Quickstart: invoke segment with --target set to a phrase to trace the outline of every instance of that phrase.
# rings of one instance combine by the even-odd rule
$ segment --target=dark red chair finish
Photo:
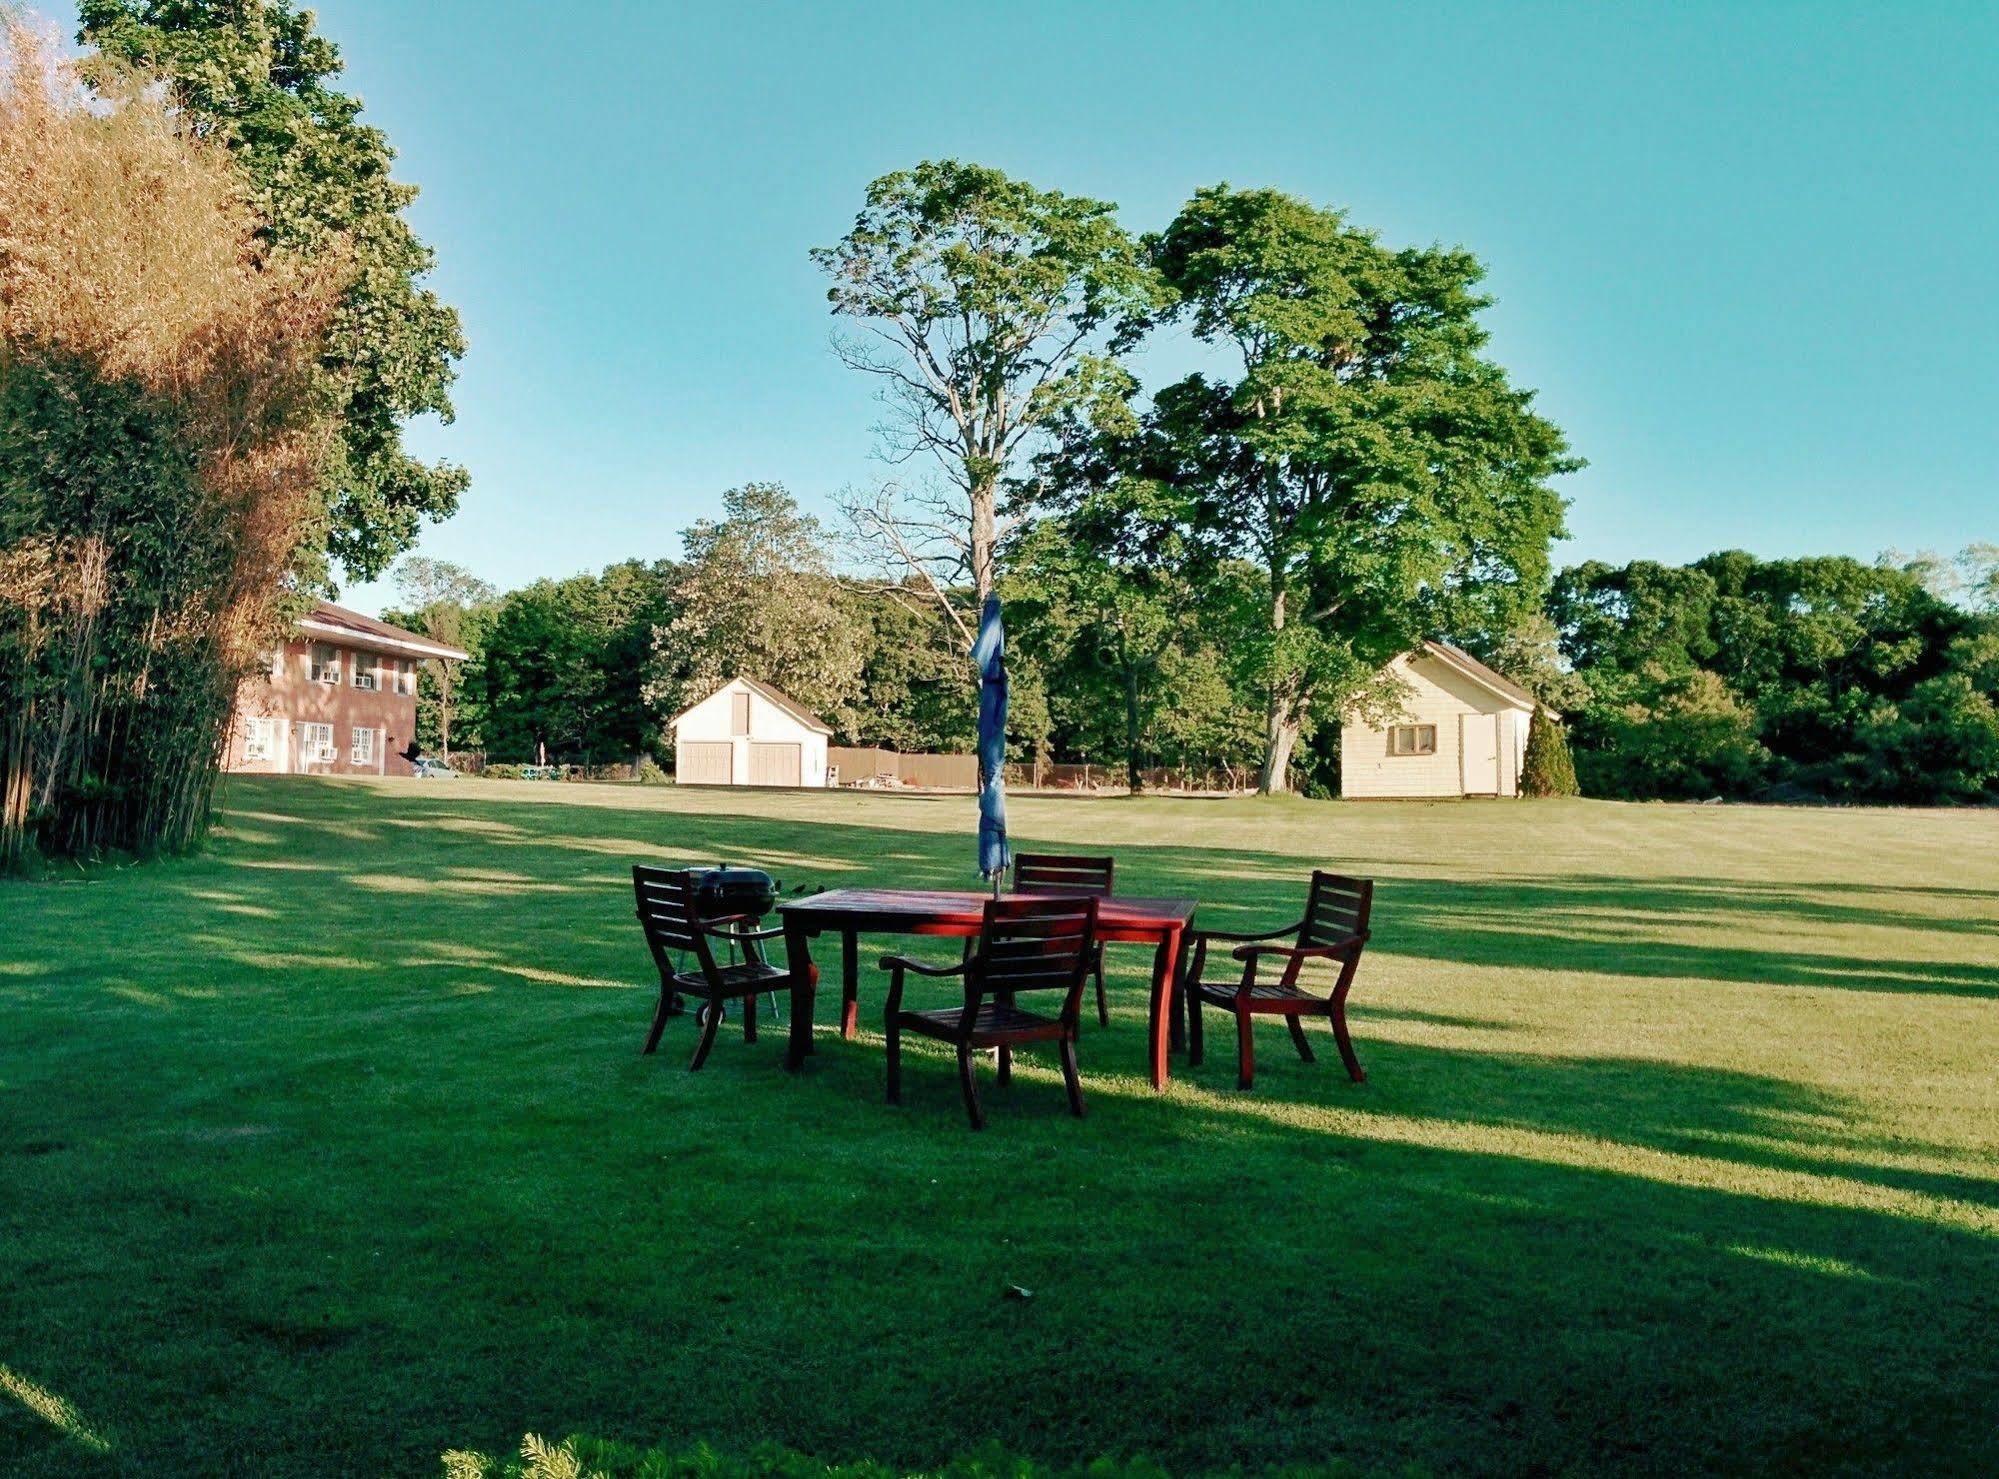
[[[1025,895],[1065,895],[1075,897],[1110,897],[1113,891],[1114,863],[1113,857],[1048,854],[1018,854],[1014,860],[1013,891]],[[1095,986],[1095,996],[1100,1025],[1109,1025],[1102,945],[1099,941],[1092,964]]]
[[[885,956],[879,964],[891,977],[885,1012],[888,1102],[901,1102],[901,1034],[908,1031],[955,1045],[966,1109],[974,1130],[985,1126],[974,1077],[972,1053],[997,1048],[997,1078],[1002,1087],[1009,1083],[1013,1047],[1049,1041],[1057,1044],[1071,1112],[1079,1118],[1084,1114],[1075,1050],[1082,993],[1096,945],[1097,900],[1067,896],[987,901],[981,931],[971,955],[952,966],[934,966],[901,956]],[[908,973],[931,977],[963,977],[963,1005],[935,1010],[904,1010],[901,1003]],[[1053,1017],[1025,1010],[1016,1003],[1022,994],[1061,992],[1060,1008]]]
[[[680,997],[700,997],[702,1029],[689,1069],[700,1070],[712,1048],[727,1000],[742,1000],[745,1042],[756,1042],[756,996],[789,984],[789,971],[770,963],[764,956],[763,942],[782,935],[781,927],[759,931],[742,928],[753,921],[748,915],[701,919],[695,909],[695,873],[634,864],[633,877],[638,916],[660,976],[660,999],[641,1055],[655,1052],[668,1018],[682,1010]],[[728,965],[717,964],[712,942],[720,938],[741,946],[745,959]],[[692,968],[683,968],[687,956],[692,958]]]
[[[1195,931],[1184,986],[1189,1013],[1188,1040],[1190,1064],[1201,1064],[1204,1051],[1203,1002],[1227,1009],[1236,1017],[1240,1089],[1252,1088],[1254,1073],[1252,1021],[1256,1015],[1284,1016],[1300,1057],[1308,1063],[1315,1060],[1300,1019],[1309,1015],[1327,1015],[1341,1057],[1353,1082],[1365,1081],[1346,1023],[1345,1006],[1369,934],[1373,882],[1314,871],[1303,921],[1268,932],[1247,934],[1213,930]],[[1302,965],[1311,960],[1326,960],[1339,965],[1339,974],[1330,996],[1320,997],[1297,986]],[[1239,981],[1207,981],[1204,976],[1211,941],[1235,944],[1230,957],[1242,965]],[[1275,982],[1258,981],[1259,963],[1268,956],[1282,965],[1282,973]],[[1273,943],[1289,935],[1295,943]]]

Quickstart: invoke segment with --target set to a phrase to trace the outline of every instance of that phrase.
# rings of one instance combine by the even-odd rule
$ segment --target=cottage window
[[[379,659],[372,654],[356,653],[354,659],[353,687],[358,690],[374,690],[378,687]]]
[[[270,676],[273,683],[282,680],[284,673],[286,650],[281,647],[272,652],[270,660]]]
[[[416,668],[414,662],[397,658],[395,665],[395,691],[400,695],[410,695],[416,692]]]
[[[247,761],[269,762],[273,757],[274,739],[274,723],[270,717],[247,717],[244,722],[243,758]]]
[[[747,736],[750,732],[750,695],[746,692],[738,692],[732,695],[732,721],[731,734],[735,736]]]
[[[301,755],[306,761],[328,763],[336,761],[339,755],[334,740],[334,729],[330,723],[307,723],[301,726]]]
[[[1397,725],[1389,729],[1389,753],[1394,756],[1416,756],[1431,755],[1436,752],[1436,725]]]
[[[314,682],[335,685],[341,682],[339,650],[327,644],[314,643],[311,649],[311,678]]]
[[[357,727],[351,730],[351,747],[350,756],[352,763],[370,765],[374,763],[376,731],[371,727]]]

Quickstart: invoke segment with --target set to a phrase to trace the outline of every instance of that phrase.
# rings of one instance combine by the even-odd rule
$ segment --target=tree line
[[[1956,562],[1835,557],[1764,561],[1729,551],[1686,565],[1584,563],[1557,572],[1540,607],[1498,632],[1468,632],[1477,653],[1559,713],[1585,793],[1621,798],[1956,803],[1993,800],[1999,784],[1999,548],[1973,547]],[[970,680],[951,633],[916,582],[892,595],[834,568],[831,532],[773,484],[725,493],[720,518],[687,531],[684,560],[633,561],[499,595],[454,567],[412,559],[397,571],[407,604],[389,617],[469,650],[465,664],[430,664],[420,689],[419,739],[433,749],[445,738],[497,760],[626,761],[645,754],[670,765],[669,719],[737,671],[774,683],[823,716],[841,743],[964,753],[974,738]],[[1254,781],[1267,738],[1256,670],[1240,660],[1255,608],[1155,586],[1156,606],[1120,608],[1118,587],[1066,578],[1075,551],[1044,523],[1008,546],[997,581],[1012,627],[1013,753],[1019,761],[1085,761],[1141,778],[1154,767]],[[1297,766],[1302,789],[1337,794],[1337,724],[1308,726]],[[1253,591],[1258,572],[1241,567],[1233,577]]]

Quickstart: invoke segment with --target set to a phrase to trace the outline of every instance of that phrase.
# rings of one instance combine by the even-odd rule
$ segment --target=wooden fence
[[[840,787],[869,786],[975,791],[979,782],[975,755],[902,752],[883,747],[828,747],[828,763],[837,769]],[[1127,777],[1123,767],[1080,763],[1009,763],[1005,777],[1009,787],[1090,793],[1125,790]],[[1206,793],[1236,792],[1254,786],[1255,774],[1156,768],[1142,771],[1144,786],[1148,790]]]

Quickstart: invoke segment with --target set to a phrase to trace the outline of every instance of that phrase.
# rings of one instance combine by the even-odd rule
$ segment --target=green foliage
[[[643,695],[658,726],[739,674],[772,684],[815,712],[831,716],[846,712],[858,692],[865,629],[854,621],[826,560],[827,533],[816,519],[801,514],[789,493],[777,484],[751,483],[723,494],[723,519],[701,521],[683,533],[684,560],[674,584],[674,613],[655,628],[645,663]]]
[[[337,408],[338,441],[321,489],[330,515],[328,549],[353,576],[372,579],[414,541],[421,521],[450,515],[466,483],[463,469],[415,460],[402,449],[402,425],[416,415],[452,416],[449,388],[465,346],[457,314],[424,286],[434,254],[411,230],[405,214],[417,190],[390,177],[394,153],[381,131],[360,122],[361,101],[331,85],[343,67],[337,46],[315,31],[313,13],[287,0],[81,0],[79,40],[113,61],[165,77],[176,109],[234,153],[273,248],[310,259],[330,254],[353,268],[350,286],[335,315],[323,361],[323,392]]]
[[[1564,730],[1560,723],[1541,710],[1531,720],[1520,780],[1522,794],[1529,797],[1546,798],[1579,796],[1580,789],[1573,759]]]
[[[1990,797],[1999,781],[1990,746],[1990,717],[1999,686],[1999,621],[1940,597],[1917,570],[1835,557],[1763,562],[1741,552],[1722,552],[1683,568],[1639,561],[1619,569],[1593,562],[1562,572],[1549,602],[1580,697],[1569,702],[1580,774],[1593,794],[1632,796],[1758,796],[1913,802],[1962,802]]]
[[[630,561],[607,567],[601,574],[540,581],[501,597],[486,631],[476,673],[468,675],[467,692],[479,691],[481,736],[488,754],[505,759],[587,762],[626,760],[658,743],[658,724],[643,695],[645,667],[657,628],[672,618],[676,569],[667,562]]]
[[[644,785],[664,785],[671,783],[671,778],[663,767],[650,754],[640,756],[635,768],[634,781]]]
[[[989,167],[943,159],[875,179],[851,231],[834,246],[813,250],[812,259],[832,279],[827,298],[835,315],[854,321],[867,337],[841,347],[847,363],[879,378],[891,415],[887,456],[933,458],[958,497],[938,527],[928,518],[911,525],[887,503],[857,511],[864,532],[878,539],[898,579],[921,568],[937,596],[966,584],[974,610],[997,581],[996,491],[1026,442],[1054,418],[1092,399],[1108,365],[1090,348],[1155,301],[1155,281],[1107,202],[1038,189]]]
[[[1170,315],[1234,359],[1234,382],[1196,373],[1160,391],[1145,422],[1152,464],[1193,503],[1193,527],[1216,556],[1252,562],[1263,574],[1260,631],[1237,649],[1245,686],[1265,696],[1264,789],[1286,790],[1293,750],[1315,708],[1331,729],[1340,711],[1376,684],[1383,665],[1437,628],[1498,627],[1534,605],[1546,577],[1549,543],[1562,532],[1562,504],[1548,480],[1577,466],[1560,434],[1484,353],[1480,263],[1459,249],[1390,249],[1337,213],[1277,192],[1200,189],[1163,233],[1147,241],[1153,262],[1176,300]]]

